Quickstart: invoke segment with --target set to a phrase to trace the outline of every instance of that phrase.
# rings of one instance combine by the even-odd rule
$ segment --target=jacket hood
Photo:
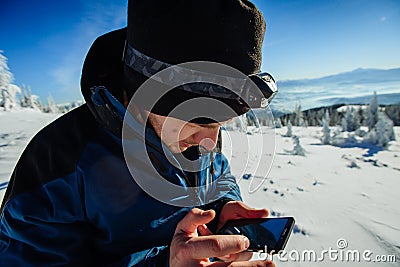
[[[92,102],[91,97],[92,93],[90,89],[94,86],[103,86],[123,104],[123,91],[125,85],[124,78],[124,72],[123,53],[126,36],[126,28],[122,28],[117,30],[107,33],[97,38],[92,45],[88,52],[83,65],[81,77],[81,91],[87,103]]]

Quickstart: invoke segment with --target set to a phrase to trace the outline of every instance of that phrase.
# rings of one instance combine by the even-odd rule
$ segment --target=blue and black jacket
[[[212,208],[219,212],[227,200],[240,200],[240,193],[234,177],[230,173],[228,162],[221,154],[194,155],[209,167],[197,173],[186,173],[170,163],[161,151],[161,142],[150,126],[146,128],[146,147],[152,163],[165,179],[184,188],[195,185],[202,186],[212,181],[220,179],[219,185],[227,189],[221,191],[220,199],[207,204],[201,201],[202,195],[209,192],[199,192],[199,196],[193,196],[193,205],[186,207],[175,206],[159,201],[146,193],[134,180],[127,166],[122,148],[121,127],[125,112],[124,106],[103,86],[85,93],[86,104],[64,115],[46,127],[33,138],[22,154],[13,172],[1,207],[0,228],[0,266],[8,267],[27,266],[168,266],[169,246],[177,223],[195,206],[206,209]],[[132,153],[130,160],[140,162],[145,155]],[[139,165],[138,170],[147,175],[148,166]],[[137,142],[143,142],[138,134]],[[131,129],[135,132],[135,125],[131,125]],[[94,43],[101,42],[101,38]]]

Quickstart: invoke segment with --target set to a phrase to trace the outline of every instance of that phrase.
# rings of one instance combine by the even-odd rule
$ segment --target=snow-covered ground
[[[320,140],[322,127],[293,127],[293,134],[299,136],[301,145],[306,151],[306,157],[292,155],[287,152],[293,150],[293,141],[287,137],[283,137],[288,128],[276,129],[276,156],[270,173],[258,192],[250,193],[248,189],[250,180],[239,181],[245,202],[256,207],[266,207],[270,209],[270,214],[277,216],[294,216],[296,220],[295,232],[291,237],[286,248],[287,255],[281,257],[288,262],[282,262],[275,257],[278,266],[323,266],[327,264],[333,266],[366,266],[368,259],[375,260],[375,256],[395,255],[397,263],[368,263],[386,266],[400,266],[400,210],[399,206],[400,166],[400,127],[395,127],[396,141],[392,142],[388,150],[377,151],[377,147],[360,144],[343,148],[326,145],[322,145]],[[311,255],[309,251],[314,251],[317,259],[323,257],[325,261],[303,260],[301,255]],[[360,256],[360,262],[352,260],[351,253],[357,249]],[[329,254],[323,254],[325,250],[332,251],[331,259],[339,256],[338,260],[330,260]],[[338,246],[347,245],[346,248],[340,250]]]
[[[295,216],[296,226],[286,248],[288,254],[282,258],[287,260],[287,263],[275,258],[277,266],[362,266],[376,264],[380,266],[400,266],[400,193],[400,127],[395,128],[396,141],[391,142],[388,150],[380,150],[375,147],[357,144],[340,148],[328,145],[321,145],[321,127],[311,127],[305,128],[293,127],[293,134],[299,137],[300,143],[306,152],[306,156],[296,156],[289,152],[294,149],[292,139],[284,136],[287,128],[276,129],[276,134],[267,131],[265,135],[269,138],[275,136],[275,143],[264,148],[265,159],[271,159],[273,147],[276,146],[276,154],[270,173],[261,186],[254,192],[248,188],[251,182],[258,184],[262,181],[240,179],[239,183],[245,202],[252,206],[268,208],[272,216]],[[5,192],[4,185],[8,180],[16,162],[27,143],[38,130],[58,116],[26,110],[14,112],[0,112],[0,186],[0,200]],[[376,256],[390,256],[395,255],[397,263],[388,263],[366,262],[367,258],[374,260]],[[247,153],[244,149],[242,154],[233,155],[246,163]],[[250,153],[259,153],[259,147],[252,145]],[[251,143],[256,141],[257,135],[247,135]],[[301,254],[311,255],[312,261],[302,259]],[[257,162],[249,160],[247,164],[251,166]],[[351,259],[357,259],[357,252],[360,257],[360,262]],[[314,259],[311,251],[314,251],[317,260]],[[270,168],[267,161],[264,168]],[[253,174],[254,179],[261,179]],[[231,171],[236,172],[235,165]],[[322,256],[324,260],[318,261]]]
[[[5,187],[9,179],[15,165],[23,150],[29,141],[39,130],[59,116],[55,114],[48,114],[33,110],[34,109],[21,109],[21,110],[9,112],[0,111],[0,200],[2,200],[5,192]]]

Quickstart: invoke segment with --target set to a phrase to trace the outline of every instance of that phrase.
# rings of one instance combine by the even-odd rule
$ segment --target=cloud
[[[387,17],[386,16],[382,16],[380,19],[381,22],[383,22],[387,20]]]

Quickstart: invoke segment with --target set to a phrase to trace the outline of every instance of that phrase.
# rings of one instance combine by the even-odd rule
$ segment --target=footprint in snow
[[[305,228],[298,226],[296,223],[293,229],[293,233],[296,234],[300,234],[305,236],[309,235],[309,232],[304,229]]]
[[[305,191],[304,190],[303,188],[299,187],[297,187],[297,190],[301,192]]]

